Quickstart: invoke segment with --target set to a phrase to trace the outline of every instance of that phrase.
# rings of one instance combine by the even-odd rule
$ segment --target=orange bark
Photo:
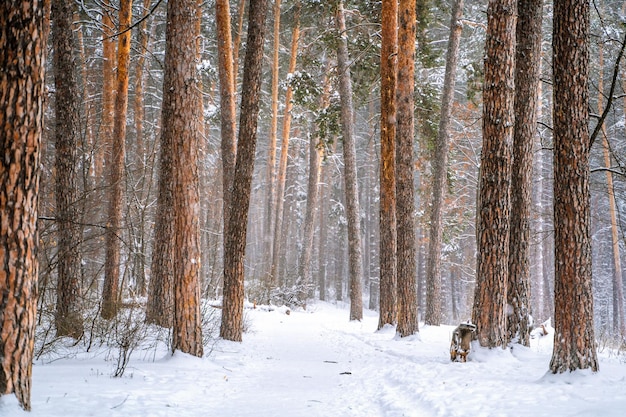
[[[120,5],[119,18],[119,28],[122,33],[118,35],[117,77],[117,91],[115,103],[115,117],[111,151],[108,168],[109,182],[109,201],[106,240],[105,244],[106,248],[105,274],[103,288],[101,316],[108,319],[116,316],[119,299],[119,282],[121,242],[119,234],[121,229],[123,196],[123,184],[126,132],[126,121],[128,102],[128,91],[129,77],[128,70],[130,58],[130,40],[131,30],[123,31],[131,24],[132,0],[122,0]]]

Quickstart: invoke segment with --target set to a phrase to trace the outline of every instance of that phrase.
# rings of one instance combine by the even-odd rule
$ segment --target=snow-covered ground
[[[579,372],[556,376],[547,373],[552,347],[552,335],[533,340],[532,348],[515,347],[514,351],[474,349],[467,363],[450,363],[449,342],[453,327],[421,327],[419,336],[398,340],[392,327],[376,333],[377,315],[367,310],[363,322],[349,322],[347,308],[319,302],[306,310],[287,313],[284,308],[271,311],[266,309],[246,310],[248,330],[241,344],[219,340],[202,359],[178,353],[169,356],[164,347],[136,350],[122,378],[111,377],[116,367],[115,355],[99,353],[85,354],[51,361],[52,357],[40,359],[33,368],[32,413],[21,412],[13,395],[0,397],[0,416],[64,417],[79,416],[256,416],[333,416],[472,416],[624,416],[626,412],[626,356],[607,350],[601,351],[600,373]]]

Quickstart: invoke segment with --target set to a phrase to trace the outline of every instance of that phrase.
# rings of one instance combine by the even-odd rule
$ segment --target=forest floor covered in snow
[[[533,339],[531,348],[516,347],[512,350],[473,348],[467,363],[450,363],[449,346],[453,326],[421,327],[419,335],[403,339],[397,338],[392,327],[376,332],[378,318],[375,312],[367,311],[362,322],[349,322],[347,306],[317,303],[287,315],[285,308],[246,309],[246,332],[242,343],[215,340],[208,348],[203,359],[179,353],[172,356],[163,342],[135,349],[122,377],[112,377],[117,367],[117,354],[102,346],[87,353],[76,347],[66,346],[61,355],[58,350],[40,356],[33,368],[32,413],[21,412],[13,395],[0,397],[0,416],[65,417],[82,416],[191,416],[287,416],[291,417],[308,416],[473,416],[623,416],[626,409],[626,355],[606,348],[599,352],[601,369],[599,373],[579,372],[557,376],[547,373],[552,349],[552,334]]]

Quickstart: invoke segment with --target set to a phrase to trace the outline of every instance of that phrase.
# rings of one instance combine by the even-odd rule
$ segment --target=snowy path
[[[324,305],[305,312],[295,312],[288,316],[278,312],[249,312],[253,320],[252,333],[247,335],[243,344],[223,343],[213,355],[216,363],[222,364],[228,383],[221,387],[224,401],[208,404],[207,411],[218,414],[244,416],[413,416],[418,417],[441,416],[552,416],[571,415],[588,416],[609,415],[622,416],[626,398],[626,369],[621,365],[616,376],[608,373],[586,377],[578,375],[566,380],[544,378],[550,357],[551,345],[546,338],[533,350],[521,348],[513,355],[507,351],[475,351],[469,364],[449,363],[448,351],[451,326],[422,328],[420,336],[403,340],[397,339],[393,328],[376,333],[377,316],[370,312],[361,323],[347,321],[347,311]],[[621,405],[606,409],[604,405],[612,400]],[[605,386],[599,390],[592,389],[595,385]],[[237,386],[231,392],[229,384]]]
[[[349,322],[347,309],[320,303],[303,312],[247,310],[246,316],[252,330],[245,334],[243,343],[219,341],[211,353],[200,359],[177,353],[173,358],[163,350],[156,353],[156,362],[145,352],[136,352],[123,378],[110,378],[115,365],[114,358],[101,355],[58,360],[34,366],[32,414],[22,413],[8,397],[0,397],[0,416],[65,417],[82,416],[170,416],[181,417],[212,416],[297,417],[320,416],[396,417],[403,416],[427,417],[558,416],[622,416],[626,407],[626,359],[623,354],[601,354],[601,372],[594,376],[584,372],[561,376],[546,375],[551,349],[549,337],[536,341],[532,349],[518,348],[514,351],[474,349],[468,363],[450,363],[448,357],[450,326],[420,328],[420,336],[399,340],[391,328],[376,333],[377,315],[369,311],[362,322]]]
[[[335,314],[328,315],[328,321],[320,321],[321,312],[285,314],[270,327],[265,325],[263,333],[254,330],[246,339],[255,346],[253,352],[240,344],[230,344],[221,347],[231,352],[215,352],[216,362],[231,363],[235,366],[224,365],[228,381],[239,387],[233,392],[225,392],[225,401],[237,401],[237,416],[258,416],[261,409],[261,415],[274,416],[282,415],[297,416],[389,416],[415,415],[428,416],[427,412],[417,412],[414,405],[412,411],[402,407],[402,392],[386,382],[384,375],[378,375],[379,361],[387,362],[387,358],[374,346],[369,346],[359,339],[328,326],[339,317]],[[224,404],[209,405],[209,410],[219,413],[223,411]],[[348,323],[353,330],[362,331],[362,323]],[[277,318],[269,313],[266,317],[256,317],[260,320]],[[263,395],[249,395],[262,389]]]

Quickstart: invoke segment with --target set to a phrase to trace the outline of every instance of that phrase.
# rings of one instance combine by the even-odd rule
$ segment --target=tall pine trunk
[[[518,0],[518,19],[516,27],[516,44],[515,81],[516,90],[514,103],[515,115],[515,128],[513,146],[513,159],[511,179],[511,205],[508,284],[507,289],[507,303],[512,308],[507,318],[508,340],[513,341],[525,346],[529,346],[531,325],[530,291],[530,237],[533,146],[537,127],[538,87],[540,82],[541,44],[542,39],[541,34],[543,2],[539,0]]]
[[[200,144],[200,124],[202,119],[201,100],[196,66],[197,48],[196,40],[200,33],[197,20],[201,18],[197,0],[170,0],[168,4],[165,61],[163,89],[164,93],[162,114],[163,136],[169,136],[172,149],[172,178],[161,177],[159,181],[172,181],[173,221],[174,225],[173,242],[173,288],[174,302],[172,351],[177,350],[201,357],[203,353],[200,310],[200,289],[199,285],[201,266],[200,241],[198,155]]]
[[[224,224],[223,235],[225,239],[228,234],[227,222],[231,199],[231,192],[236,156],[236,113],[235,90],[235,74],[233,64],[232,43],[229,0],[216,0],[216,18],[218,45],[218,65],[220,92],[221,145],[222,167],[223,208],[224,218]]]
[[[339,37],[337,45],[337,53],[339,80],[339,90],[341,105],[341,124],[343,140],[344,172],[346,211],[348,231],[350,312],[350,320],[361,320],[363,316],[362,287],[363,271],[361,241],[360,214],[356,161],[356,137],[354,131],[354,119],[352,97],[352,84],[349,63],[345,17],[342,0],[337,5],[336,17],[336,24]]]
[[[414,152],[413,148],[414,132],[414,78],[416,19],[416,4],[414,0],[400,0],[398,14],[398,71],[396,96],[397,100],[396,163],[397,235],[397,287],[398,319],[397,332],[401,337],[409,336],[418,332],[416,273],[416,243],[414,214],[415,210],[414,195]]]
[[[589,2],[582,0],[564,0],[554,3],[553,52],[553,75],[554,105],[553,118],[554,140],[554,179],[554,207],[555,253],[555,314],[554,319],[555,339],[550,367],[551,373],[562,373],[579,369],[598,370],[594,333],[590,223],[589,162],[590,141],[589,134],[589,85],[588,81],[589,61]]]
[[[379,222],[380,244],[379,251],[380,273],[379,287],[380,297],[380,309],[378,330],[388,324],[392,325],[396,324],[397,317],[396,294],[396,247],[397,243],[396,226],[396,190],[395,167],[396,107],[397,55],[397,18],[398,6],[396,0],[382,0],[381,20],[382,24],[381,63],[381,117],[380,186]]]
[[[23,409],[30,410],[32,367],[38,293],[38,243],[37,224],[40,169],[40,154],[44,107],[46,32],[44,25],[44,3],[40,1],[7,0],[0,3],[0,99],[0,140],[2,144],[3,156],[0,166],[0,257],[2,265],[0,272],[0,366],[0,395],[14,393]]]
[[[57,285],[57,299],[55,320],[57,335],[78,338],[83,334],[83,327],[80,304],[80,250],[82,230],[77,221],[79,214],[77,200],[77,179],[79,130],[78,89],[75,70],[76,64],[73,55],[75,48],[72,28],[73,22],[73,4],[62,0],[53,0],[51,10],[51,17],[54,22],[52,34],[53,46],[53,62],[55,89],[55,151],[56,211],[58,236]]]
[[[514,121],[514,77],[516,5],[516,1],[512,0],[500,1],[490,0],[487,12],[488,25],[485,52],[483,96],[483,146],[481,156],[479,200],[477,207],[477,274],[472,319],[477,326],[477,338],[482,347],[503,347],[507,344],[506,325],[506,300],[508,268],[509,239],[511,161]]]
[[[163,327],[172,327],[174,308],[173,281],[174,270],[173,257],[174,222],[173,211],[173,184],[171,180],[173,176],[173,134],[166,134],[167,128],[161,121],[163,127],[159,140],[159,156],[157,196],[153,243],[153,252],[150,270],[150,280],[148,284],[148,294],[146,308],[146,322],[156,324]],[[165,100],[162,105],[165,107]]]
[[[267,0],[250,0],[247,45],[244,66],[236,164],[234,176],[231,210],[228,219],[228,227],[229,233],[226,239],[224,259],[224,294],[220,336],[226,340],[241,341],[243,328],[244,275],[244,264],[251,186],[255,155],[259,106],[259,95],[261,87],[261,75],[267,6]]]
[[[105,274],[103,288],[101,316],[106,319],[111,319],[116,315],[120,296],[119,283],[121,256],[121,243],[123,200],[125,160],[126,121],[128,102],[128,93],[131,31],[129,30],[118,35],[117,74],[117,93],[115,99],[115,116],[110,158],[108,159],[109,193],[106,239],[105,243],[106,253],[104,270]],[[120,4],[119,17],[119,30],[123,31],[131,25],[132,0],[122,0]]]

